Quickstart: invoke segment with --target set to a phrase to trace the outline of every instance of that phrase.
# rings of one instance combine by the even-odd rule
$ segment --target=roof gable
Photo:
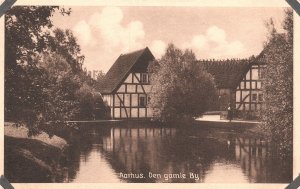
[[[154,57],[150,50],[149,51],[148,47],[145,48],[140,50],[125,54],[121,54],[106,74],[102,83],[101,90],[100,92],[103,94],[109,94],[114,92],[122,83],[126,78],[130,72],[132,70],[137,67],[146,67],[144,66],[139,66],[137,65],[147,64],[146,68],[147,67],[150,61],[154,60]]]

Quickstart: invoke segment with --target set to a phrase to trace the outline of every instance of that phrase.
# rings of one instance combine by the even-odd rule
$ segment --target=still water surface
[[[183,129],[177,128],[142,128],[103,127],[95,125],[93,126],[85,126],[85,132],[80,133],[80,137],[67,151],[67,155],[69,160],[63,175],[63,182],[78,182],[80,183],[103,182],[191,182],[208,183],[225,182],[247,183],[258,182],[262,183],[267,182],[278,182],[285,183],[290,182],[292,175],[291,162],[281,162],[271,151],[271,145],[263,139],[254,137],[247,136],[248,133],[218,129],[198,128]]]

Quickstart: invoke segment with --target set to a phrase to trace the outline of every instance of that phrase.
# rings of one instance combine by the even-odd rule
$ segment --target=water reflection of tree
[[[148,176],[148,172],[164,174],[167,173],[183,173],[187,174],[190,172],[199,174],[201,178],[198,182],[201,182],[210,166],[217,156],[226,156],[223,154],[228,154],[228,149],[222,147],[219,143],[214,140],[210,140],[198,138],[190,138],[185,135],[180,134],[176,134],[174,128],[172,133],[172,129],[160,128],[154,128],[148,129],[142,128],[144,129],[113,129],[113,132],[119,134],[116,136],[112,136],[115,148],[110,152],[112,156],[111,163],[116,172],[129,173],[143,173]],[[164,182],[163,178],[158,180],[146,178],[144,179],[129,179],[130,182],[156,182],[154,181]],[[171,179],[170,182],[195,182],[195,179]],[[110,150],[103,149],[107,152]],[[223,155],[219,155],[220,151]],[[235,148],[229,148],[232,150]]]
[[[75,178],[79,168],[79,163],[89,156],[92,150],[96,150],[106,158],[116,173],[142,173],[147,177],[143,179],[123,179],[127,182],[204,182],[207,174],[216,166],[220,163],[233,166],[241,170],[250,182],[286,182],[288,176],[292,169],[284,167],[278,163],[276,156],[270,155],[273,153],[266,153],[271,149],[264,140],[246,137],[238,133],[221,130],[189,129],[153,128],[114,128],[94,126],[90,126],[81,131],[70,147],[67,155],[69,159],[66,164],[68,168],[68,181],[70,182]],[[148,178],[148,172],[164,174],[165,173],[184,173],[188,174],[190,172],[199,174],[201,180],[187,179],[171,179],[167,181],[163,179]]]
[[[73,132],[68,134],[72,136],[66,136],[69,140],[69,146],[64,152],[64,156],[61,160],[62,167],[66,167],[65,168],[63,172],[64,176],[63,182],[72,182],[76,177],[79,170],[80,165],[80,161],[84,160],[87,161],[87,156],[88,158],[90,154],[93,149],[93,144],[102,143],[101,139],[103,134],[103,129],[100,129],[94,125],[90,124],[80,124],[78,128],[77,132]]]
[[[199,174],[201,178],[198,182],[203,181],[206,174],[215,162],[224,162],[227,164],[235,164],[240,167],[248,178],[250,182],[274,182],[274,179],[267,174],[274,175],[272,166],[276,165],[276,159],[270,160],[266,151],[268,150],[266,144],[263,145],[261,140],[248,138],[242,138],[243,144],[236,139],[237,135],[232,132],[225,132],[221,131],[215,132],[211,132],[211,130],[202,130],[198,132],[193,129],[189,131],[188,129],[176,131],[174,128],[173,135],[168,134],[168,129],[163,128],[161,129],[133,129],[129,132],[128,129],[118,129],[114,132],[122,133],[113,139],[114,151],[111,152],[113,161],[112,163],[116,172],[131,173],[143,173],[147,175],[149,171],[153,173],[187,173],[191,172]],[[165,182],[161,179],[149,179],[129,179],[130,182]],[[196,182],[192,179],[174,179],[168,181],[175,182]],[[148,133],[154,133],[154,137],[150,135]],[[242,154],[236,151],[240,149]],[[149,135],[144,135],[146,131]],[[275,181],[279,179],[277,175]],[[283,175],[281,179],[286,179]],[[131,135],[126,134],[128,131]],[[105,153],[108,151],[104,149]],[[267,164],[271,162],[272,165]]]

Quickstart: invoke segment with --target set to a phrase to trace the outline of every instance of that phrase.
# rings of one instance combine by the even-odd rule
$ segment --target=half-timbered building
[[[247,68],[243,73],[239,83],[238,84],[235,91],[235,109],[238,111],[251,111],[258,112],[262,107],[263,97],[262,88],[264,75],[263,72],[266,65],[263,60],[263,53],[261,53],[257,58],[253,59],[247,67]]]
[[[217,111],[226,111],[228,107],[230,104],[234,104],[236,87],[240,81],[241,78],[243,74],[247,69],[249,65],[249,60],[247,59],[233,59],[229,60],[202,60],[198,63],[203,64],[208,73],[210,73],[214,78],[215,83],[217,88],[218,95],[218,99],[215,103],[210,106],[210,110]]]
[[[152,117],[152,110],[147,106],[150,99],[149,94],[151,90],[151,86],[149,80],[148,66],[152,63],[155,58],[148,48],[140,50],[126,54],[121,54],[107,73],[105,77],[102,85],[101,92],[104,101],[110,108],[111,118],[115,119],[124,118],[147,118]]]
[[[229,105],[233,108],[238,112],[252,112],[256,113],[261,110],[263,98],[262,88],[263,74],[263,70],[265,66],[263,59],[263,51],[259,56],[248,59],[228,60],[222,60],[199,61],[214,78],[218,91],[219,98],[217,103],[211,106],[214,110],[226,111]]]

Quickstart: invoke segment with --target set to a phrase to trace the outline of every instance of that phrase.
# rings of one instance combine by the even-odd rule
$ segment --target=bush
[[[107,108],[104,103],[101,94],[96,92],[92,87],[86,84],[82,84],[84,85],[77,91],[76,96],[78,98],[79,102],[79,111],[76,117],[77,119],[84,120],[91,120],[107,118]]]
[[[189,50],[183,52],[172,44],[170,44],[167,49],[165,55],[156,64],[152,64],[153,66],[150,70],[151,75],[150,79],[152,86],[150,107],[154,108],[154,118],[162,121],[166,121],[182,119],[190,119],[201,115],[209,109],[210,105],[217,97],[215,84],[212,76],[208,73],[206,71],[202,65],[196,62],[195,54]]]

